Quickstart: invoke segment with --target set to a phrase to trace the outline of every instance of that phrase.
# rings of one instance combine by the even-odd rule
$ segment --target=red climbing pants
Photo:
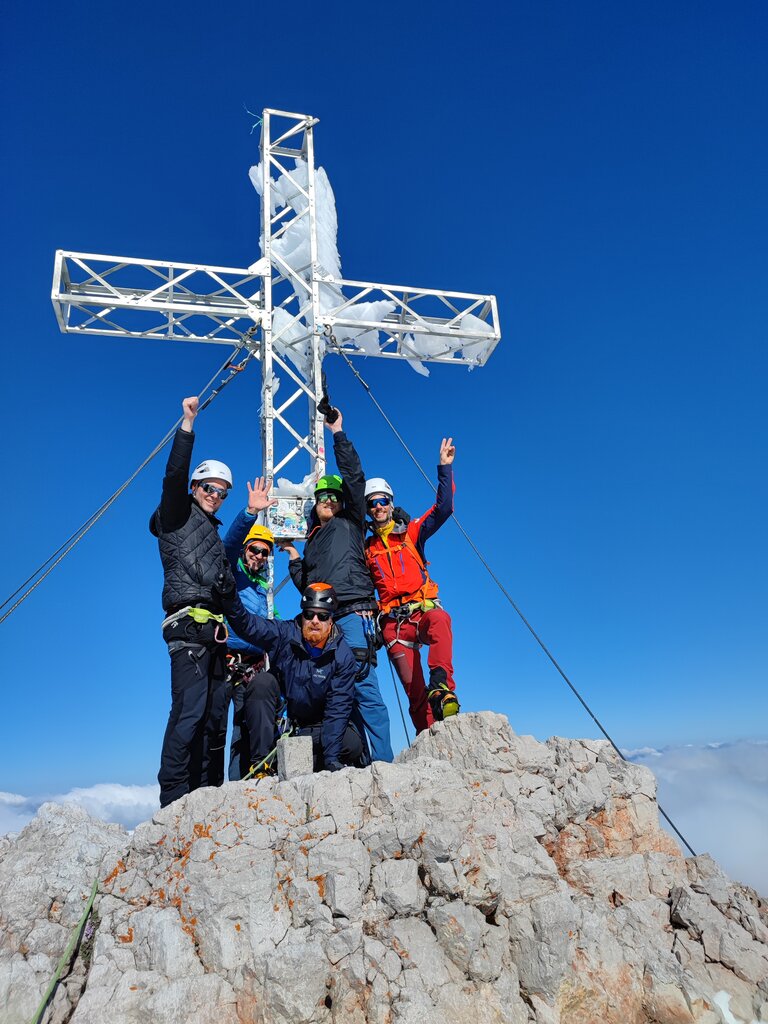
[[[424,612],[416,611],[407,619],[397,622],[391,615],[381,619],[381,626],[389,657],[409,699],[409,711],[417,734],[429,728],[435,720],[427,698],[427,693],[418,646],[408,646],[420,644],[428,645],[428,669],[441,668],[445,670],[447,684],[451,690],[455,690],[452,660],[452,636],[450,615],[442,609],[437,608]]]

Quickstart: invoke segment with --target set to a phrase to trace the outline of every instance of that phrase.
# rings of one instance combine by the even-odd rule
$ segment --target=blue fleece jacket
[[[243,543],[248,532],[258,519],[243,509],[238,514],[232,523],[223,539],[226,554],[235,578],[236,589],[247,611],[266,618],[268,612],[267,594],[270,581],[268,576],[254,577],[247,570],[241,559]],[[228,646],[230,650],[256,655],[262,654],[263,650],[241,639],[230,627],[229,631]]]

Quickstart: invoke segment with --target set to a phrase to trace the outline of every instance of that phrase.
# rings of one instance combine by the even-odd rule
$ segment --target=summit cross
[[[422,373],[424,361],[472,367],[484,365],[500,337],[496,297],[343,279],[336,244],[336,209],[326,173],[314,162],[314,129],[319,120],[309,115],[268,109],[263,111],[259,166],[251,169],[251,178],[261,197],[261,258],[245,269],[61,251],[56,252],[52,299],[61,332],[228,345],[245,348],[260,360],[262,371],[261,427],[264,477],[272,480],[304,451],[312,463],[303,488],[290,484],[276,493],[299,500],[309,481],[325,473],[324,417],[318,408],[323,397],[323,359],[328,353],[407,360]],[[275,450],[275,426],[279,426],[280,455]],[[277,391],[283,385],[288,394],[277,403]]]

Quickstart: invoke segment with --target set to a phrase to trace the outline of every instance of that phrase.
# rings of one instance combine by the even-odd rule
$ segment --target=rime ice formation
[[[545,743],[514,734],[503,715],[462,714],[425,733],[393,763],[284,781],[241,782],[197,791],[156,814],[131,835],[91,819],[80,808],[45,806],[18,838],[0,844],[0,999],[4,1024],[28,1023],[96,874],[101,878],[92,938],[80,950],[45,1019],[60,1024],[247,1024],[491,1024],[711,1024],[768,1020],[768,934],[765,905],[754,892],[729,880],[707,855],[685,860],[671,838],[659,828],[653,775],[647,768],[620,761],[607,743],[553,738]]]
[[[324,168],[317,168],[315,175],[315,220],[317,227],[317,265],[314,277],[326,282],[319,285],[320,311],[330,312],[344,307],[344,316],[357,322],[379,321],[396,310],[396,303],[387,299],[356,301],[350,306],[340,286],[333,281],[342,278],[340,257],[337,244],[338,224],[335,196]],[[310,251],[310,223],[307,215],[308,165],[303,159],[293,159],[291,168],[278,174],[271,185],[271,217],[286,206],[297,215],[281,232],[279,225],[275,224],[271,255],[278,264],[283,263],[308,283],[313,275]],[[452,351],[482,360],[494,343],[493,328],[481,318],[468,312],[457,318],[457,325],[482,336],[470,342],[458,340],[449,333],[409,334],[402,339],[401,348],[409,363],[419,374],[430,374],[420,359]],[[297,315],[278,305],[273,312],[273,345],[280,355],[291,360],[304,376],[308,376],[310,355],[309,334]],[[381,344],[378,330],[336,324],[334,334],[338,343],[351,342],[360,351],[368,355],[379,355]],[[250,168],[249,177],[258,195],[263,195],[263,165],[259,164]],[[293,293],[300,308],[307,300],[307,296]],[[264,234],[262,226],[261,250],[264,254]]]

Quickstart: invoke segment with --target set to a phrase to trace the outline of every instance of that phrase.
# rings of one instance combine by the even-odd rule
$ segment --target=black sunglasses
[[[311,610],[302,610],[302,616],[305,621],[309,622],[316,618],[321,622],[326,623],[331,617],[331,612],[319,611],[313,609]]]
[[[376,507],[387,507],[390,503],[390,498],[376,498],[368,501],[368,508],[372,509]]]
[[[252,544],[245,550],[255,556],[259,556],[265,558],[269,557],[271,552],[268,548],[260,547]]]
[[[208,494],[214,494],[221,498],[221,500],[225,500],[228,495],[228,489],[217,486],[207,482],[203,482],[199,485],[204,492]]]

